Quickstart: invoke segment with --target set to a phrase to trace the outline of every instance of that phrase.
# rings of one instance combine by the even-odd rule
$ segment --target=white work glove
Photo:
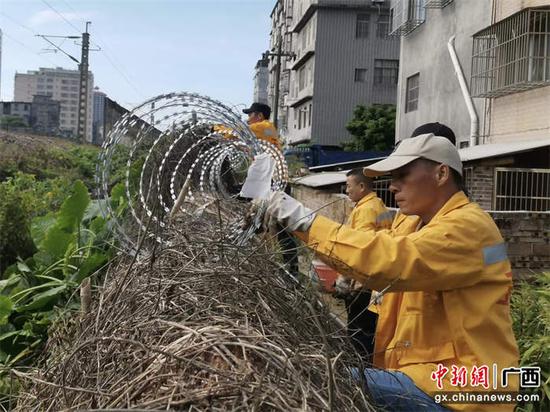
[[[334,286],[335,288],[335,295],[341,297],[343,297],[351,294],[352,290],[352,280],[341,275],[339,275],[335,282]]]
[[[272,227],[277,223],[290,231],[295,231],[306,232],[310,227],[316,215],[313,211],[307,208],[301,203],[295,199],[281,191],[276,191],[271,194],[268,200],[268,204],[264,219],[264,227]]]

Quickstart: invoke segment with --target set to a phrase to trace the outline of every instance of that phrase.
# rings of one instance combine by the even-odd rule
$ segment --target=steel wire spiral
[[[163,231],[175,220],[193,221],[199,219],[202,214],[216,209],[233,242],[239,244],[246,242],[254,232],[254,227],[243,228],[244,211],[242,201],[237,200],[239,188],[254,157],[261,153],[268,153],[275,161],[275,169],[272,181],[272,190],[283,190],[286,184],[288,175],[286,162],[280,150],[271,144],[256,138],[238,114],[230,107],[211,98],[192,93],[181,92],[161,95],[146,101],[121,117],[114,125],[105,140],[97,163],[96,180],[102,213],[109,220],[121,246],[128,251],[136,251],[142,237],[170,246],[170,242],[163,236]]]

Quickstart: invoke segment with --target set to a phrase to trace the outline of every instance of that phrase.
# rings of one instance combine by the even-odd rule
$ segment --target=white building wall
[[[60,102],[60,131],[74,137],[78,136],[78,100],[80,75],[78,70],[68,70],[60,68],[51,69],[49,68],[41,68],[37,71],[30,71],[25,74],[16,73],[14,90],[15,100],[28,102],[32,102],[32,96],[37,94],[50,96],[54,100]],[[88,105],[86,141],[92,142],[93,97],[93,75],[90,71],[88,81]]]
[[[455,36],[455,48],[468,84],[471,73],[472,51],[472,35],[490,24],[491,16],[491,1],[469,0],[456,0],[442,9],[427,9],[425,22],[407,35],[401,38],[400,64],[397,111],[396,140],[410,137],[415,128],[424,123],[439,122],[451,127],[455,133],[458,145],[468,143],[470,134],[470,117],[452,63],[447,45],[451,36]],[[406,112],[407,91],[407,79],[419,73],[419,86],[418,109]],[[485,105],[483,99],[475,99],[475,104],[482,126]]]

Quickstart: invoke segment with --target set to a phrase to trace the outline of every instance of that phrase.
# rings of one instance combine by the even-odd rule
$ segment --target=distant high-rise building
[[[100,91],[98,87],[96,87],[93,92],[93,111],[92,134],[92,143],[96,144],[100,144],[104,141],[105,135],[104,137],[105,107],[105,103],[107,95],[103,92]]]
[[[266,57],[258,61],[255,67],[254,82],[254,88],[253,101],[268,104],[268,93],[269,71],[268,67],[269,61]]]
[[[78,103],[80,74],[78,70],[69,70],[58,67],[59,68],[41,68],[37,71],[29,71],[26,73],[15,73],[14,100],[25,102],[32,102],[35,95],[49,96],[54,100],[60,102],[60,133],[70,137],[76,137],[78,134]],[[86,132],[85,141],[92,142],[93,94],[93,74],[89,71],[88,78],[88,106]]]

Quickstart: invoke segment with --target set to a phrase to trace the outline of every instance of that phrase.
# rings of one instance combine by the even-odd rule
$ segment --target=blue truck
[[[353,164],[386,157],[392,151],[363,151],[359,152],[345,151],[339,146],[313,145],[290,147],[283,152],[287,159],[294,157],[301,161],[309,168],[318,168],[324,166],[328,167],[332,165],[336,165],[349,163],[352,168]]]

